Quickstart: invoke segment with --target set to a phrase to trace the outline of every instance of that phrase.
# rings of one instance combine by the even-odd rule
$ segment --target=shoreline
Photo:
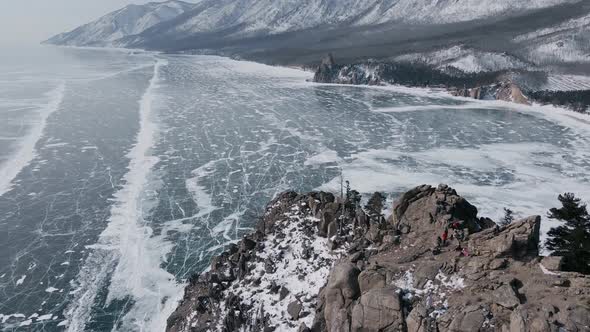
[[[417,91],[424,96],[432,96],[433,91],[439,96],[459,100],[481,102],[485,103],[504,102],[509,105],[520,104],[515,102],[496,100],[487,100],[464,97],[453,95],[448,87],[422,87],[399,84],[370,85],[366,84],[324,83],[314,82],[311,80],[306,80],[305,82],[320,86],[344,86],[379,89],[416,94]],[[132,52],[142,52],[147,54],[173,56],[176,57],[200,57],[223,58],[242,63],[246,63],[275,68],[279,68],[298,71],[307,74],[315,72],[311,69],[307,69],[299,65],[271,65],[251,60],[243,59],[237,59],[229,56],[204,54],[168,53],[161,51],[154,51],[142,49],[135,49],[119,47],[78,46],[45,44],[39,43],[44,47],[50,47],[72,49],[118,51],[123,52],[127,51]],[[529,105],[520,105],[538,108],[543,108],[555,110],[562,110],[580,115],[580,116],[573,115],[572,117],[577,119],[590,125],[590,113],[581,113],[558,105],[548,104],[541,104],[537,102],[533,102]]]

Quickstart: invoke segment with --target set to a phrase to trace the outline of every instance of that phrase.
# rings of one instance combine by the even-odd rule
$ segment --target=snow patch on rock
[[[296,331],[301,323],[311,326],[313,322],[315,312],[314,303],[320,290],[325,284],[333,263],[339,255],[328,250],[328,239],[315,236],[311,237],[304,233],[304,225],[316,224],[319,220],[312,217],[301,217],[297,205],[290,214],[285,215],[285,219],[275,225],[280,231],[268,237],[262,252],[257,253],[257,260],[250,273],[245,279],[226,291],[226,297],[231,293],[240,296],[244,303],[252,307],[253,316],[258,316],[262,312],[269,315],[269,326],[275,326],[277,331]],[[294,324],[287,310],[289,303],[298,302],[302,305],[301,314],[302,318]],[[274,272],[268,273],[264,262],[268,260],[278,261]],[[281,291],[273,293],[272,287],[288,290],[289,294],[282,298]],[[308,248],[312,248],[313,256],[305,258],[303,253]]]
[[[399,61],[412,62],[421,62],[441,69],[445,69],[451,67],[458,69],[466,73],[486,72],[510,69],[524,69],[529,67],[528,64],[517,58],[504,53],[486,52],[467,48],[457,45],[452,47],[428,53],[414,53],[401,56],[394,58]]]

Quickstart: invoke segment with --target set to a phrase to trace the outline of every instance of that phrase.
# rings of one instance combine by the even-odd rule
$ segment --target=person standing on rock
[[[449,232],[448,227],[445,227],[445,229],[441,237],[442,242],[442,246],[446,246],[447,245],[448,235]]]

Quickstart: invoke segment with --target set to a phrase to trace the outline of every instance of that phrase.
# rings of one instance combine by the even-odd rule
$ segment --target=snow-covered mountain
[[[117,43],[117,40],[127,36],[139,34],[152,27],[158,24],[172,19],[193,8],[194,4],[176,0],[170,0],[170,1],[158,3],[154,2],[143,5],[129,5],[117,11],[108,14],[95,21],[79,27],[72,31],[60,34],[49,39],[45,43],[52,44],[74,46],[111,46]]]
[[[590,1],[585,0],[310,0],[201,0],[192,4],[176,1],[153,3],[143,6],[129,6],[70,32],[51,38],[48,43],[63,45],[98,46],[116,46],[180,52],[210,53],[236,56],[273,63],[315,63],[327,52],[336,51],[339,60],[350,62],[360,58],[407,60],[415,59],[439,67],[452,67],[470,72],[526,68],[532,65],[552,65],[556,63],[590,62],[588,56],[590,48]]]
[[[459,45],[448,48],[426,53],[414,53],[406,54],[394,58],[394,60],[405,62],[419,62],[427,64],[439,69],[443,70],[449,67],[455,68],[467,73],[485,72],[494,71],[505,69],[527,69],[530,65],[506,53],[490,52],[485,52],[471,49],[467,49]]]
[[[200,33],[224,32],[236,36],[246,36],[276,34],[324,26],[366,26],[396,22],[403,22],[415,24],[438,24],[462,22],[503,15],[508,15],[566,3],[573,3],[581,0],[495,0],[491,1],[473,0],[281,0],[203,0],[196,4],[189,4],[174,0],[163,3],[152,3],[142,6],[132,5],[103,17],[68,33],[49,39],[49,43],[73,45],[87,45],[108,44],[127,36],[146,33],[133,41],[148,40],[155,35],[172,35],[177,39]],[[168,20],[173,21],[160,26],[155,25]],[[157,26],[152,32],[146,31],[153,26]],[[186,15],[179,15],[191,9]]]
[[[402,22],[416,24],[438,24],[462,22],[502,15],[508,15],[566,3],[573,3],[581,0],[525,0],[519,1],[505,0],[379,0],[211,0],[204,0],[188,14],[180,17],[170,24],[161,27],[153,31],[178,36],[188,36],[199,33],[228,32],[233,36],[275,34],[324,26],[366,26],[396,22]],[[141,37],[149,40],[149,34]]]
[[[553,63],[558,62],[574,63],[579,62],[590,62],[590,12],[583,15],[574,17],[563,22],[535,31],[517,36],[514,41],[523,45],[533,61],[539,64]]]

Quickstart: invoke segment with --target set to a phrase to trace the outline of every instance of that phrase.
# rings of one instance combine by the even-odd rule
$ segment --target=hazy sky
[[[133,3],[147,3],[161,0],[39,0],[0,0],[0,44],[30,44],[39,42],[58,33],[71,29],[95,19],[107,13]]]

